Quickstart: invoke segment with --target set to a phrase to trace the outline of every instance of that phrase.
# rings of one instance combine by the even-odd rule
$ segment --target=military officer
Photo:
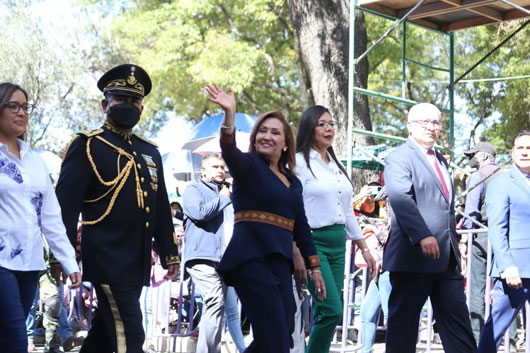
[[[161,157],[155,144],[133,133],[132,129],[138,122],[143,109],[142,100],[151,91],[151,81],[147,73],[138,65],[124,64],[111,69],[100,78],[97,85],[103,93],[102,108],[107,117],[102,128],[89,132],[77,134],[66,150],[56,191],[62,210],[63,219],[71,242],[75,244],[79,214],[82,214],[81,253],[83,268],[83,280],[93,282],[98,298],[98,307],[89,332],[80,352],[85,353],[99,352],[134,353],[143,352],[144,335],[139,299],[143,285],[149,285],[151,258],[151,245],[153,237],[163,265],[168,271],[167,278],[175,278],[180,263],[163,174]]]

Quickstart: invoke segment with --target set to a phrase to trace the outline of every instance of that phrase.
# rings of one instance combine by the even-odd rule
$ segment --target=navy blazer
[[[456,234],[454,207],[454,198],[447,200],[437,175],[417,144],[410,140],[391,152],[386,159],[384,177],[391,209],[391,230],[384,250],[383,269],[393,272],[406,272],[439,273],[446,271],[449,263],[451,247],[457,260],[460,264],[460,256]],[[422,238],[432,235],[437,239],[440,252],[440,256],[437,260],[423,255],[419,242]],[[447,168],[447,162],[440,153],[436,152],[437,160]],[[447,187],[452,189],[452,183]]]
[[[494,178],[488,186],[486,197],[486,210],[488,218],[488,234],[492,246],[494,258],[491,274],[492,277],[498,277],[507,267],[514,266],[518,268],[521,278],[530,278],[530,186],[514,165],[508,172]]]
[[[285,174],[291,184],[288,188],[270,169],[268,163],[255,154],[242,152],[235,146],[235,135],[222,135],[221,140],[222,155],[234,180],[233,186],[232,201],[235,212],[246,210],[253,210],[273,213],[291,219],[295,221],[293,231],[269,224],[249,221],[243,221],[235,223],[233,236],[221,260],[218,270],[227,284],[231,284],[227,271],[233,270],[248,260],[272,254],[279,254],[291,260],[293,256],[292,242],[295,241],[308,266],[310,256],[316,256],[316,251],[312,238],[311,230],[308,224],[305,214],[302,196],[302,185],[299,179],[291,174]]]

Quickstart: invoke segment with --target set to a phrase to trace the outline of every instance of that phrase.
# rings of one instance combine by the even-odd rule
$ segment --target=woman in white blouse
[[[296,158],[297,175],[303,185],[303,194],[304,206],[321,265],[321,271],[326,287],[326,299],[322,302],[314,300],[313,324],[306,353],[317,353],[328,352],[335,327],[340,323],[343,314],[341,296],[343,286],[345,249],[346,238],[352,239],[361,250],[364,258],[370,269],[375,269],[376,263],[366,245],[352,209],[352,185],[343,166],[337,159],[332,147],[335,132],[336,122],[332,120],[330,113],[325,107],[316,105],[309,108],[303,113],[300,119],[296,140],[297,151]],[[314,298],[318,296],[309,277],[309,290]]]
[[[60,208],[53,189],[49,175],[44,163],[36,153],[32,151],[28,144],[18,137],[23,135],[27,126],[32,105],[27,102],[28,94],[20,87],[10,83],[0,83],[0,314],[0,352],[27,352],[27,339],[25,321],[36,293],[39,275],[39,271],[45,269],[42,235],[44,235],[53,253],[71,279],[71,288],[78,288],[81,283],[81,275],[75,259],[75,252],[66,235],[65,227],[62,222]]]

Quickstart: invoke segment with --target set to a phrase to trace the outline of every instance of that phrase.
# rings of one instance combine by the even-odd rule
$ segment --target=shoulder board
[[[62,161],[63,162],[70,147],[75,140],[75,139],[79,137],[79,134],[77,134],[73,136],[65,148],[63,152],[61,157]]]
[[[77,133],[80,135],[82,135],[88,137],[92,137],[100,134],[104,132],[104,130],[100,128],[98,129],[92,130],[90,131]]]
[[[152,145],[156,147],[158,147],[157,144],[143,137],[136,134],[133,135],[135,136],[139,139]]]

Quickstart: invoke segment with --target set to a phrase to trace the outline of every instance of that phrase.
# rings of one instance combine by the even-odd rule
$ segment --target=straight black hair
[[[302,114],[300,118],[296,138],[296,152],[302,152],[305,161],[307,166],[313,175],[315,176],[311,168],[309,161],[309,157],[312,146],[314,130],[321,116],[325,113],[327,113],[331,116],[330,112],[326,107],[319,105],[315,105],[306,109]],[[352,183],[348,176],[346,170],[337,157],[331,145],[327,150],[331,157],[336,163],[340,169],[348,179]]]

